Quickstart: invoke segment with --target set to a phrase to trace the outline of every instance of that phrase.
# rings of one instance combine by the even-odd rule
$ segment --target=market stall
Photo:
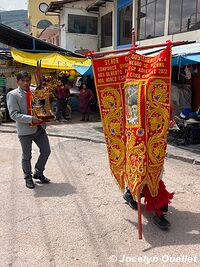
[[[80,72],[82,70],[86,72],[91,66],[91,60],[86,58],[81,58],[71,57],[60,54],[56,52],[52,53],[35,53],[25,52],[20,50],[12,49],[11,54],[13,58],[16,62],[19,62],[24,64],[33,66],[37,67],[37,62],[40,61],[41,63],[41,68],[51,69],[62,70],[70,70],[78,68]],[[83,74],[85,73],[80,73]]]

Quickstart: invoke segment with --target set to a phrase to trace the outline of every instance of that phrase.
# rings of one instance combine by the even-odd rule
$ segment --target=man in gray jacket
[[[21,72],[17,74],[17,81],[18,87],[7,94],[7,104],[10,116],[16,123],[17,131],[19,139],[22,149],[22,166],[26,187],[33,189],[35,185],[32,178],[39,179],[43,183],[49,183],[51,180],[44,176],[43,173],[48,158],[51,152],[48,137],[45,130],[45,124],[42,124],[42,120],[32,116],[28,115],[27,108],[26,93],[30,90],[31,79],[31,75],[26,72]],[[32,155],[32,142],[34,141],[40,150],[40,154],[35,166],[34,174],[32,175],[31,161]],[[34,124],[39,124],[36,126],[29,126],[33,123]]]

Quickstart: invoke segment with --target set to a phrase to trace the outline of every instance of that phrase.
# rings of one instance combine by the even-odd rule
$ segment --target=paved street
[[[168,187],[169,191],[175,191],[175,197],[169,210],[168,217],[172,225],[171,231],[160,231],[151,221],[151,217],[143,212],[143,239],[138,241],[137,224],[137,213],[130,208],[123,200],[122,195],[110,173],[102,130],[99,123],[81,123],[77,120],[72,123],[62,123],[49,126],[48,130],[52,151],[45,174],[53,180],[51,184],[43,185],[38,182],[34,190],[25,189],[21,168],[21,150],[13,124],[0,126],[1,193],[0,198],[1,203],[0,210],[1,214],[0,223],[0,266],[32,266],[54,266],[58,267],[73,266],[142,266],[148,265],[155,266],[200,266],[200,216],[199,212],[200,194],[200,166],[171,158],[166,159],[164,178]],[[33,146],[33,164],[38,156],[37,147]],[[79,128],[80,136],[75,135]]]

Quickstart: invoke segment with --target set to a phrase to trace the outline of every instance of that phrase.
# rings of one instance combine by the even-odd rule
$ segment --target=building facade
[[[58,15],[55,14],[45,15],[45,13],[41,12],[39,8],[41,4],[45,2],[47,4],[48,4],[52,1],[50,0],[44,0],[46,1],[38,0],[29,0],[28,3],[28,16],[30,23],[29,31],[31,35],[32,35],[35,37],[39,37],[39,36],[43,30],[50,26],[57,25],[58,27]]]
[[[200,37],[200,0],[118,0],[114,0],[111,4],[110,1],[95,1],[93,5],[87,10],[92,12],[96,9],[99,13],[99,37],[100,51],[125,48],[132,46],[132,29],[135,29],[135,36],[136,44],[140,45],[140,46],[164,43],[168,40],[174,41],[183,41],[196,42],[195,46],[197,47],[194,52],[196,62],[188,61],[173,68],[172,74],[172,81],[174,86],[172,88],[172,102],[177,115],[182,107],[191,107],[195,112],[200,106],[200,64]],[[189,85],[186,84],[185,65],[189,65],[191,64],[190,68],[191,76],[190,82],[190,89],[185,90]],[[192,54],[191,50],[193,46],[189,46],[189,48],[185,48],[184,53]]]
[[[101,32],[101,40],[109,37],[113,40],[109,47],[111,47],[115,49],[130,46],[132,41],[131,34],[131,29],[134,28],[136,35],[136,40],[138,44],[143,45],[153,44],[165,42],[166,40],[177,41],[193,41],[200,42],[200,0],[120,0],[113,0],[113,9],[112,13],[106,8],[110,6],[110,3],[106,3],[105,7],[99,7],[99,17],[100,21],[105,20],[105,16],[109,14],[110,19],[114,25],[112,33],[105,32],[104,28],[107,23],[101,23],[100,34]],[[100,50],[107,48],[106,43],[101,41],[101,45]]]
[[[185,41],[196,42],[197,48],[194,53],[199,55],[196,63],[188,63],[185,65],[200,63],[200,4],[200,0],[106,0],[100,0],[78,1],[66,0],[64,1],[54,1],[50,3],[48,12],[55,12],[59,14],[60,24],[60,46],[71,51],[90,50],[100,51],[126,48],[132,46],[132,30],[134,27],[136,44],[141,46],[148,45],[152,45],[160,43],[164,43],[168,40],[174,41]],[[200,105],[200,67],[196,65],[192,77],[192,107],[195,111]],[[182,66],[178,66],[179,73]],[[172,72],[175,73],[175,67]]]
[[[131,33],[133,27],[135,30],[137,44],[144,45],[161,43],[167,40],[176,41],[193,41],[200,42],[200,0],[113,0],[105,1],[99,0],[79,1],[54,1],[50,3],[50,13],[55,11],[59,14],[60,24],[60,45],[64,48],[75,50],[82,48],[97,51],[127,47],[131,45],[132,40]]]
[[[43,30],[39,36],[37,37],[40,39],[46,42],[50,43],[54,45],[59,46],[59,30],[57,26],[51,26]]]
[[[99,39],[98,32],[99,24],[98,26],[99,20],[99,15],[97,12],[93,13],[90,13],[86,10],[88,5],[90,5],[94,0],[86,1],[71,1],[65,0],[67,1],[54,1],[50,3],[49,8],[47,14],[52,13],[59,14],[60,34],[60,46],[64,48],[72,51],[81,50],[85,51],[86,50],[98,50],[99,46]]]

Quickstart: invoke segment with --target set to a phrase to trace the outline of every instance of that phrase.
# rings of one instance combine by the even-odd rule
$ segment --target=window
[[[98,18],[96,17],[87,16],[75,15],[69,14],[68,17],[68,32],[73,33],[89,34],[93,35],[97,35],[97,28]]]
[[[112,12],[109,13],[101,17],[101,47],[107,47],[112,45]]]
[[[122,45],[131,44],[132,40],[132,2],[131,0],[131,4],[129,4],[125,6],[123,6],[118,9],[118,17],[119,29],[118,27],[119,32],[118,45]]]
[[[165,35],[164,34],[165,14],[166,4],[166,0],[139,0],[138,17],[138,39],[140,40],[145,39],[152,38]]]
[[[169,34],[171,34],[188,31],[200,29],[200,0],[189,0],[191,1],[185,0],[170,0],[170,7],[169,28]]]
[[[44,29],[50,26],[51,25],[53,24],[48,20],[40,20],[37,25],[37,28],[40,29]]]

